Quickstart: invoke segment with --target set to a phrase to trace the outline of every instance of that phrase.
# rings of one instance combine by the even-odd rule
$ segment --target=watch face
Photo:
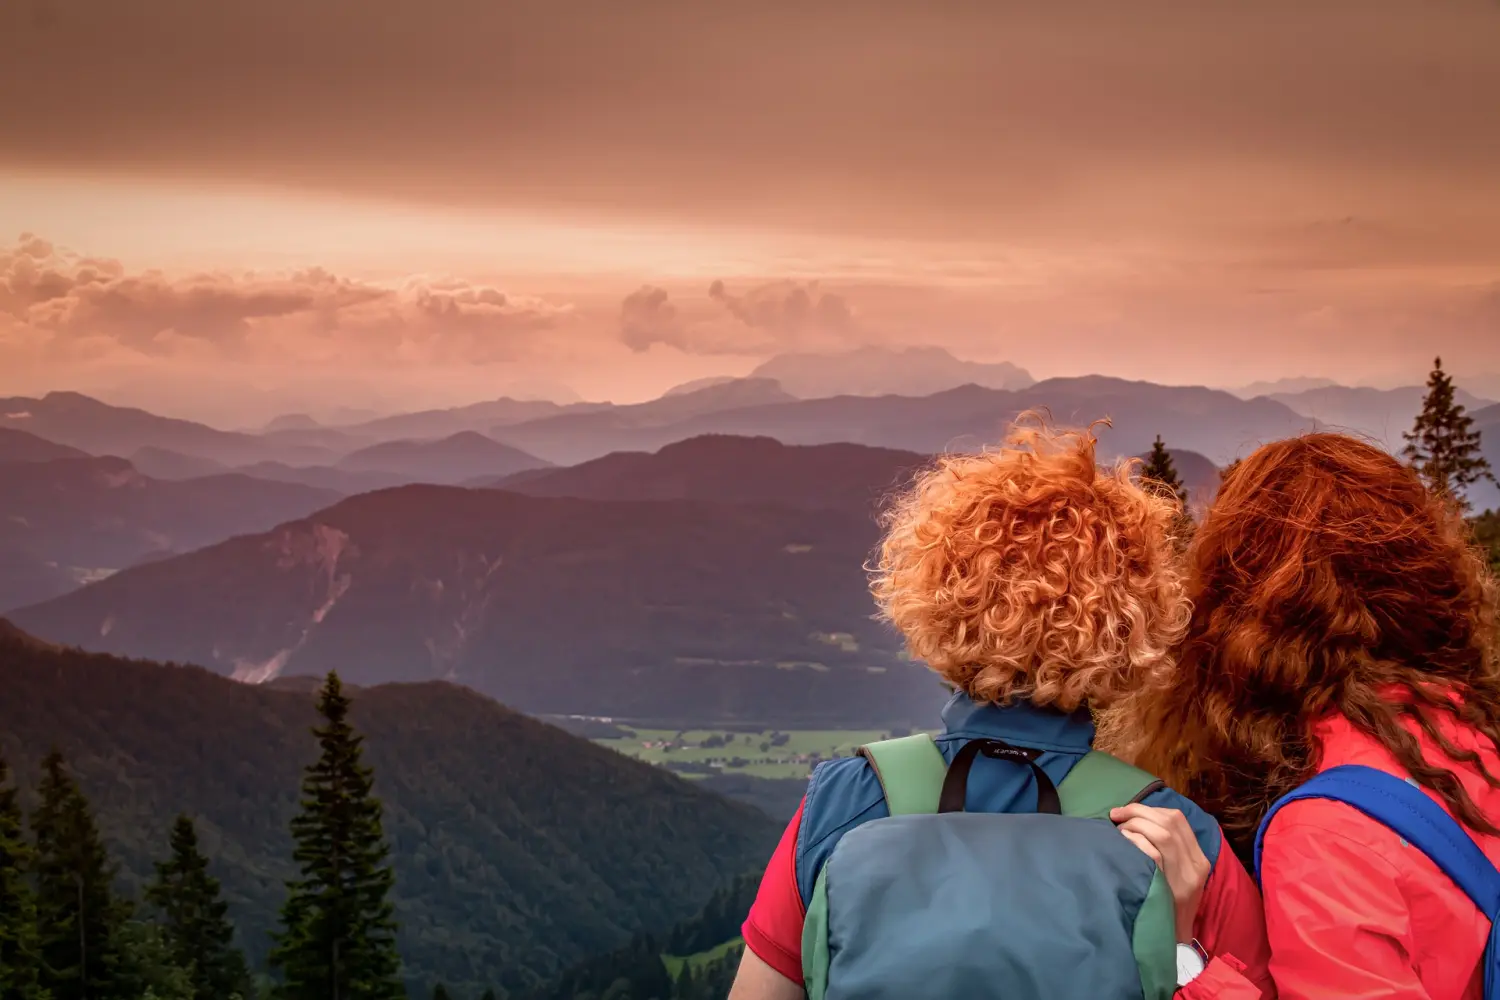
[[[1184,944],[1178,944],[1176,950],[1177,982],[1179,986],[1185,985],[1203,973],[1205,969],[1205,963],[1198,951],[1191,946]]]

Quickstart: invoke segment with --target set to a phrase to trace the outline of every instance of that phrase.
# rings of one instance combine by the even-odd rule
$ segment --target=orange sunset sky
[[[1492,0],[1033,0],[610,0],[5,0],[0,3],[0,395],[66,388],[226,424],[262,420],[281,410],[452,405],[512,392],[635,401],[697,376],[745,373],[774,352],[935,343],[973,360],[1010,360],[1040,377],[1091,372],[1224,387],[1297,374],[1384,385],[1421,381],[1435,352],[1462,376],[1500,374],[1500,4]]]

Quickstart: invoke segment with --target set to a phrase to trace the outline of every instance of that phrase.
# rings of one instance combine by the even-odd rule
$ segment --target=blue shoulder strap
[[[1419,788],[1384,771],[1360,765],[1341,765],[1323,772],[1275,802],[1260,824],[1255,838],[1254,859],[1257,879],[1260,875],[1263,839],[1276,813],[1291,801],[1316,798],[1343,802],[1386,826],[1431,859],[1475,904],[1494,924],[1485,961],[1485,997],[1494,998],[1500,980],[1500,948],[1496,947],[1500,931],[1500,871],[1486,856],[1465,829]]]

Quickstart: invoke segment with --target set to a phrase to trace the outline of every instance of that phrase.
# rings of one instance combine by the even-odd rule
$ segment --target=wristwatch
[[[1188,985],[1205,971],[1208,960],[1206,952],[1197,941],[1193,940],[1190,944],[1178,943],[1176,949],[1177,984],[1179,987]]]

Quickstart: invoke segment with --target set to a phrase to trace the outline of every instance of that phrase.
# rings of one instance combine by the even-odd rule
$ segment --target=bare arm
[[[804,1000],[805,994],[802,986],[787,979],[758,957],[750,949],[746,948],[732,988],[728,1000]]]

